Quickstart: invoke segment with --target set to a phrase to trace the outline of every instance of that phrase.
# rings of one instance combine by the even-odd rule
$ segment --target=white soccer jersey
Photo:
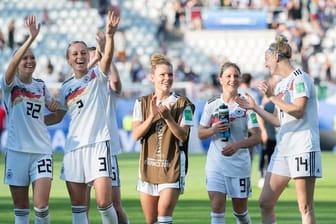
[[[278,131],[277,138],[277,147],[278,153],[282,155],[295,155],[303,152],[320,151],[319,129],[318,122],[318,118],[317,99],[314,85],[312,80],[308,74],[299,69],[297,69],[289,76],[278,83],[275,90],[275,95],[288,103],[293,103],[295,99],[302,97],[307,97],[308,99],[305,111],[303,116],[301,119],[297,119],[289,114],[282,111],[277,107],[277,110],[281,125]]]
[[[107,108],[107,122],[111,138],[110,142],[110,146],[112,154],[113,155],[117,155],[121,153],[121,148],[119,136],[119,130],[117,124],[116,109],[116,105],[118,98],[119,95],[117,93],[110,89],[109,84],[108,85],[109,93],[108,97]]]
[[[133,116],[133,121],[143,121],[141,105],[141,102],[138,100],[136,100],[134,105]],[[170,96],[162,101],[157,101],[157,105],[159,105],[161,103],[166,106],[172,105],[173,104],[177,101],[179,96],[175,93],[173,91]],[[185,113],[186,110],[190,110],[191,112],[191,107],[189,106],[187,106],[184,110],[183,114],[188,114],[185,116],[183,116],[181,121],[180,125],[193,126],[193,116],[189,117],[190,116],[186,116],[190,114],[191,113]]]
[[[5,145],[5,149],[14,151],[31,153],[52,154],[52,149],[50,139],[44,120],[45,110],[45,105],[51,101],[51,97],[45,84],[42,80],[33,78],[32,83],[28,84],[21,82],[19,78],[15,77],[13,81],[10,85],[7,86],[4,75],[1,81],[1,86],[3,94],[4,103],[8,114],[7,123],[8,137]]]
[[[60,94],[59,98],[61,105],[61,109],[69,111],[70,118],[69,130],[64,150],[65,153],[93,143],[110,140],[110,137],[107,125],[106,117],[108,90],[107,86],[108,78],[101,70],[99,66],[96,66],[88,71],[86,75],[80,79],[73,77],[64,82],[60,90]]]
[[[201,117],[200,124],[205,127],[211,127],[212,123],[217,122],[214,115],[221,104],[225,103],[229,107],[230,125],[231,123],[230,129],[231,135],[228,142],[221,141],[220,134],[216,134],[212,136],[209,148],[207,155],[206,170],[209,171],[213,170],[222,172],[224,176],[233,177],[246,177],[250,176],[251,164],[250,155],[247,147],[239,150],[231,156],[226,156],[222,155],[222,150],[226,145],[243,140],[248,138],[248,130],[255,127],[259,127],[255,112],[248,110],[239,107],[237,103],[227,103],[219,96],[210,99],[206,103]]]

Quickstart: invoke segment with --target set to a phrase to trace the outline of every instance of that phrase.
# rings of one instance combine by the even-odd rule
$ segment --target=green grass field
[[[186,185],[185,194],[181,196],[174,214],[174,223],[206,224],[210,222],[210,206],[204,182],[204,169],[206,154],[190,154],[189,172],[186,181]],[[315,195],[315,209],[318,224],[336,224],[334,216],[336,209],[336,183],[335,166],[336,156],[330,152],[323,152],[323,178],[317,180]],[[145,223],[138,198],[138,194],[135,189],[137,178],[137,169],[138,153],[124,154],[119,156],[119,164],[121,172],[123,205],[128,214],[132,224],[136,224]],[[59,179],[59,174],[62,156],[62,154],[55,154],[54,159],[54,180],[49,204],[52,223],[71,223],[71,211],[68,196],[64,182]],[[296,224],[300,223],[300,217],[297,205],[295,191],[292,182],[282,195],[276,208],[278,223],[282,224]],[[13,208],[8,186],[0,183],[0,224],[6,224],[13,223]],[[260,223],[260,216],[257,202],[260,190],[257,186],[257,164],[258,156],[256,155],[253,162],[252,183],[253,181],[253,195],[249,202],[249,209],[253,223]],[[93,199],[90,214],[90,219],[91,223],[100,223],[100,216],[96,209],[95,202]],[[231,202],[227,201],[226,223],[236,223],[232,213]],[[0,154],[0,177],[3,181],[4,161],[4,155]],[[29,216],[33,221],[33,211]]]

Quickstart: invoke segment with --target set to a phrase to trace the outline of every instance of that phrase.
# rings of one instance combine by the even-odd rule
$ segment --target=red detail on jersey
[[[90,81],[94,79],[94,77],[95,79],[97,75],[96,74],[93,70],[90,76]]]
[[[11,100],[11,102],[14,102],[17,98],[21,97],[25,97],[31,99],[38,99],[42,96],[41,95],[35,94],[31,92],[30,92],[25,89],[14,87],[12,91]]]
[[[66,97],[66,101],[68,102],[74,99],[80,95],[85,91],[86,87],[86,86],[83,88],[81,88],[74,91],[68,95]]]
[[[294,90],[294,80],[292,80],[290,86],[289,85],[289,90],[292,91]]]

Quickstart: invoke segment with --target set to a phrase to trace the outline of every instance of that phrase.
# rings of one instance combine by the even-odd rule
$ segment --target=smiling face
[[[151,79],[154,85],[156,91],[158,91],[164,93],[169,94],[173,83],[173,76],[172,67],[168,65],[164,64],[158,64],[155,69],[153,73],[152,75],[151,73]]]
[[[223,90],[230,92],[236,92],[239,86],[241,80],[241,76],[239,71],[233,66],[230,66],[222,70],[222,74],[220,75],[218,79],[223,88]]]
[[[75,74],[86,74],[87,72],[87,68],[89,61],[89,53],[86,44],[83,42],[76,42],[74,43],[69,45],[67,52],[67,60],[69,64],[72,68],[73,69]]]
[[[23,56],[19,63],[18,68],[18,73],[23,76],[32,76],[33,73],[36,67],[36,62],[35,57],[30,49],[29,48]]]

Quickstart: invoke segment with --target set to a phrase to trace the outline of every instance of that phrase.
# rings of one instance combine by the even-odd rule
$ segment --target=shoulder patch
[[[212,97],[207,101],[208,104],[220,98],[220,95],[217,95]]]

